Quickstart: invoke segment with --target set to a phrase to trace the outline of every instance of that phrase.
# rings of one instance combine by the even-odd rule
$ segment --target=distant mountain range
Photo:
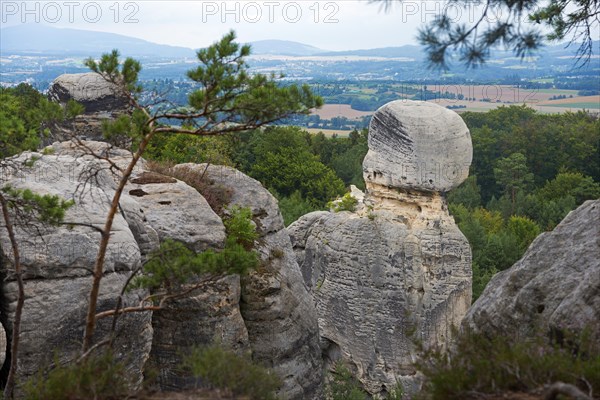
[[[420,59],[424,57],[424,52],[420,46],[412,45],[407,45],[399,47],[389,47],[370,49],[325,52],[318,55],[323,56],[354,56],[373,57],[394,58],[398,58],[402,57]]]
[[[20,54],[32,53],[36,54],[96,56],[116,48],[124,55],[131,56],[160,56],[176,58],[194,57],[194,51],[189,48],[157,44],[144,40],[122,35],[110,33],[66,28],[59,28],[38,24],[25,24],[16,26],[0,29],[0,55],[15,53]]]
[[[171,58],[181,58],[194,57],[194,50],[190,48],[158,44],[140,39],[118,34],[56,27],[38,24],[24,24],[0,29],[0,54],[4,55],[11,54],[64,55],[95,56],[115,48],[125,55],[130,56],[145,56]],[[328,51],[306,44],[292,41],[278,40],[263,40],[250,43],[253,55],[306,56],[352,56],[394,58],[404,57],[419,60],[424,59],[424,52],[420,46],[412,45],[359,50],[335,51]],[[546,46],[540,53],[540,57],[569,57],[574,55],[576,45],[566,49],[564,44]],[[512,52],[498,51],[494,53],[494,58],[504,58],[513,57]],[[597,56],[600,42],[596,41],[594,45],[594,52]]]

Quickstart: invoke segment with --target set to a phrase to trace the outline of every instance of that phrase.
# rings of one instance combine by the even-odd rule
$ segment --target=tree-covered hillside
[[[552,230],[568,213],[586,200],[600,197],[600,121],[584,112],[548,115],[540,114],[524,106],[510,106],[483,113],[462,113],[471,132],[474,150],[473,162],[468,180],[448,195],[450,210],[473,248],[474,298],[478,297],[493,274],[509,267],[521,257],[533,239],[542,232]],[[266,130],[219,138],[203,138],[193,142],[186,138],[171,138],[157,142],[150,152],[151,156],[162,161],[183,162],[211,162],[231,165],[261,181],[279,198],[286,225],[309,211],[325,208],[327,201],[344,192],[343,187],[353,184],[364,190],[362,175],[362,161],[367,151],[367,130],[352,132],[349,138],[327,137],[323,134],[311,135],[299,128],[274,127]]]

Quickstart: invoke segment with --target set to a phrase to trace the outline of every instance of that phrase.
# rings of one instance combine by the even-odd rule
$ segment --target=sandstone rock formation
[[[290,399],[318,399],[321,393],[322,374],[316,311],[304,283],[291,246],[276,199],[257,181],[230,167],[201,164],[182,164],[173,169],[183,176],[203,176],[210,186],[228,193],[230,206],[250,207],[259,235],[256,248],[260,255],[261,268],[241,278],[238,309],[245,325],[247,339],[240,335],[239,344],[246,343],[243,339],[248,340],[254,360],[270,367],[283,378],[281,394]]]
[[[596,340],[600,342],[600,200],[586,202],[567,216],[553,231],[544,233],[535,239],[522,258],[510,268],[495,275],[469,311],[463,324],[490,337],[501,335],[509,337],[530,337],[539,333],[545,334],[567,330],[578,333],[586,327]]]
[[[76,101],[85,107],[85,112],[74,119],[51,127],[51,134],[46,143],[51,143],[55,141],[69,140],[74,135],[86,140],[103,140],[102,125],[103,121],[115,118],[119,115],[128,112],[128,102],[126,98],[115,94],[114,86],[95,73],[84,73],[80,74],[62,74],[54,80],[49,89],[48,94],[49,100],[65,105],[71,99]]]
[[[443,192],[458,185],[466,178],[472,154],[470,135],[462,120],[453,112],[431,103],[399,101],[382,106],[375,114],[369,131],[369,152],[362,165],[367,189],[363,206],[355,212],[315,212],[302,217],[288,228],[305,281],[311,289],[317,308],[323,355],[327,366],[341,360],[347,364],[369,393],[385,395],[400,383],[408,393],[416,393],[420,381],[413,364],[417,356],[415,340],[421,341],[425,346],[447,344],[451,339],[453,325],[458,327],[471,301],[471,258],[469,245],[449,214]]]
[[[20,189],[28,188],[37,193],[58,195],[65,199],[73,199],[77,202],[68,212],[64,225],[57,227],[30,227],[21,225],[16,227],[17,240],[20,245],[21,261],[24,271],[26,301],[24,305],[20,343],[19,378],[25,378],[35,373],[39,368],[52,362],[55,350],[59,352],[61,361],[67,361],[77,357],[80,351],[87,301],[91,284],[90,271],[98,248],[100,233],[92,227],[101,227],[115,187],[115,181],[105,165],[97,164],[98,168],[88,169],[95,161],[94,157],[61,150],[68,146],[56,145],[54,155],[43,155],[39,153],[25,153],[13,160],[16,169],[7,168],[2,171],[2,186],[8,185]],[[128,275],[141,261],[140,249],[128,225],[124,212],[116,216],[112,232],[112,239],[108,249],[105,272],[98,307],[102,311],[114,308],[117,296]],[[131,314],[122,319],[117,328],[122,333],[116,347],[118,357],[129,357],[128,368],[134,380],[141,381],[141,372],[149,351],[152,337],[151,314]],[[12,253],[5,229],[0,230],[0,245],[2,252],[0,299],[1,321],[10,339],[17,296],[17,288],[12,265]],[[118,163],[128,158],[128,152],[115,150],[109,154]],[[125,303],[129,305],[138,304],[140,292],[126,295]],[[105,320],[100,322],[98,337],[106,335],[111,321]],[[87,171],[92,172],[96,179],[85,187],[80,185],[90,176]],[[98,151],[107,145],[91,143],[91,147]],[[37,159],[33,164],[25,162],[33,158]]]
[[[255,360],[274,368],[284,382],[280,395],[289,399],[319,398],[321,387],[320,353],[315,309],[302,278],[275,200],[259,183],[233,169],[210,167],[205,177],[232,191],[231,203],[252,208],[260,236],[257,247],[262,259],[261,269],[246,277],[229,276],[210,282],[187,298],[171,303],[167,309],[153,313],[134,313],[121,318],[117,328],[120,335],[116,348],[119,356],[127,362],[128,371],[135,381],[140,382],[146,370],[158,371],[157,383],[164,389],[182,388],[194,383],[176,366],[190,347],[218,341],[237,351],[252,351]],[[102,225],[117,183],[107,163],[88,153],[107,155],[118,165],[123,166],[130,160],[128,151],[111,148],[108,144],[87,141],[85,151],[70,142],[53,144],[51,152],[22,154],[13,161],[16,168],[2,171],[2,185],[30,189],[41,194],[55,194],[75,201],[75,206],[68,210],[64,225],[57,227],[42,227],[41,236],[23,226],[17,230],[25,273],[26,298],[22,324],[20,378],[25,378],[50,362],[55,350],[65,362],[77,356],[82,338],[88,292],[91,284],[90,271],[98,248],[99,234],[94,228]],[[196,251],[224,246],[225,234],[223,222],[199,192],[182,181],[147,170],[143,159],[136,168],[124,193],[112,231],[98,311],[112,309],[125,280],[147,255],[167,238],[179,241]],[[0,245],[2,252],[0,271],[4,279],[0,287],[0,321],[10,337],[17,292],[9,242],[4,230],[0,230]],[[135,305],[144,293],[133,292],[126,295],[126,305]],[[100,323],[97,339],[106,335],[110,320]],[[191,174],[204,172],[204,166],[186,165]]]
[[[382,106],[374,115],[371,122],[368,139],[369,151],[363,163],[365,179],[374,184],[390,187],[421,191],[446,192],[462,183],[467,177],[472,158],[471,139],[467,127],[459,115],[445,108],[429,102],[395,101]]]

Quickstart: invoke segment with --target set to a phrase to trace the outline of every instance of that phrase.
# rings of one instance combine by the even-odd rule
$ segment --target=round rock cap
[[[366,184],[372,183],[392,187],[412,190],[446,192],[458,186],[467,178],[472,159],[472,145],[470,133],[462,118],[456,112],[430,102],[398,100],[389,103],[378,109],[373,116],[369,127],[368,144],[369,150],[363,162],[363,173]]]

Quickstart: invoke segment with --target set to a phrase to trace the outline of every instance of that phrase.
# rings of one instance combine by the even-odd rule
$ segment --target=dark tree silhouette
[[[600,26],[600,0],[552,0],[548,1],[534,0],[449,0],[447,4],[464,9],[477,6],[478,10],[476,21],[455,21],[449,13],[452,8],[446,6],[436,18],[420,29],[417,36],[419,43],[425,47],[430,67],[444,69],[448,67],[449,52],[456,52],[459,61],[470,67],[482,65],[490,56],[490,50],[502,46],[513,51],[515,55],[522,58],[530,55],[546,41],[568,41],[568,46],[578,45],[576,66],[583,66],[589,63],[593,54],[594,36]],[[393,10],[395,4],[400,4],[405,0],[369,0],[370,3],[380,4],[387,13]],[[546,28],[549,32],[544,34],[540,28]]]

